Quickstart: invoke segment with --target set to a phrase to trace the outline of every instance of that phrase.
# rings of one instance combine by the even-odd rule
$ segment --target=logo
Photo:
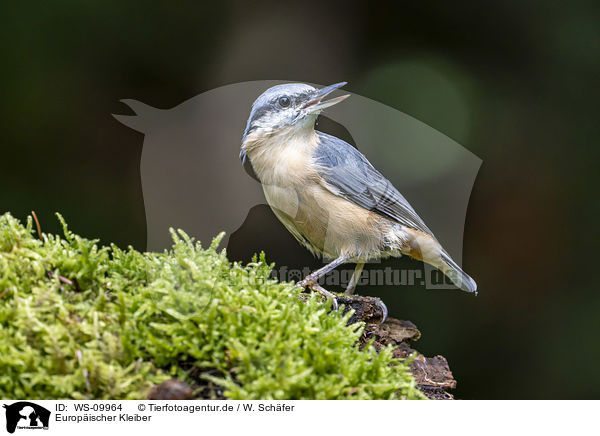
[[[200,94],[170,109],[157,109],[136,100],[126,99],[121,101],[133,110],[134,115],[112,115],[121,123],[145,135],[140,165],[141,179],[147,225],[147,250],[160,251],[170,248],[172,243],[168,228],[181,228],[207,246],[215,235],[226,231],[222,244],[226,247],[232,234],[243,228],[253,207],[265,204],[262,186],[245,172],[239,157],[242,136],[254,99],[268,88],[285,82],[273,80],[260,80],[227,85]],[[466,212],[471,190],[482,161],[455,141],[425,124],[393,108],[360,95],[345,91],[351,95],[352,103],[332,106],[316,129],[345,139],[356,146],[402,193],[417,211],[455,260],[460,262]],[[325,128],[325,120],[332,130]]]
[[[7,405],[2,405],[6,410],[6,428],[9,433],[14,433],[16,429],[48,429],[51,412],[43,407],[31,402],[22,401]]]
[[[270,208],[265,205],[264,188],[249,168],[240,161],[240,145],[253,101],[267,89],[283,82],[266,80],[231,84],[202,93],[170,109],[158,109],[136,100],[126,99],[121,101],[132,109],[134,115],[113,115],[119,122],[144,134],[140,170],[146,218],[147,250],[160,252],[171,247],[172,243],[168,228],[180,228],[206,246],[223,230],[226,234],[221,243],[233,260],[249,260],[245,254],[264,250],[268,253],[278,250],[293,238],[279,224]],[[342,139],[354,146],[404,195],[455,261],[461,263],[465,217],[473,184],[482,161],[455,141],[425,124],[393,108],[360,95],[344,91],[352,95],[350,103],[333,106],[317,119],[317,130]],[[425,285],[426,289],[452,289],[451,285],[436,275],[436,269],[427,265],[414,272],[417,276],[406,280],[407,284]],[[283,200],[287,215],[295,217],[298,212],[298,192],[287,187],[270,186],[272,195]],[[289,259],[307,259],[305,249],[294,241],[290,246],[296,252]],[[324,222],[324,245],[331,244],[329,225]],[[391,286],[394,281],[377,277],[376,282]],[[390,278],[381,267],[376,274]],[[314,205],[327,212],[328,204]],[[334,287],[343,284],[334,280]]]

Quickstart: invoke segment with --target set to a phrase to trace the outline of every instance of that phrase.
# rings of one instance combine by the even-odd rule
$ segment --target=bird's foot
[[[388,314],[388,309],[381,299],[375,297],[355,295],[338,296],[338,304],[339,304],[344,306],[344,313],[349,310],[355,310],[349,320],[349,324],[361,321],[365,322],[367,324],[381,324],[386,321]]]
[[[388,310],[386,306],[381,299],[377,298],[377,303],[380,308],[381,308],[382,312],[382,319],[380,323],[381,324],[383,324],[386,320],[388,316]]]
[[[311,290],[318,292],[326,298],[331,298],[332,302],[332,309],[334,310],[338,310],[338,305],[337,298],[334,294],[319,285],[320,284],[315,283],[311,285],[313,286],[309,286]]]
[[[316,280],[312,280],[308,277],[297,283],[296,287],[306,288],[319,293],[328,299],[331,298],[332,302],[332,310],[338,310],[339,306],[338,298],[342,304],[352,307],[352,304],[347,303],[360,302],[360,305],[364,307],[369,307],[364,303],[370,299],[371,303],[370,304],[372,308],[376,306],[379,310],[381,318],[379,322],[381,324],[385,322],[388,316],[388,309],[381,299],[373,297],[365,297],[355,296],[350,293],[346,292],[346,295],[339,297],[319,285]],[[365,310],[361,309],[361,313]],[[379,318],[378,313],[376,318]]]
[[[297,283],[297,286],[303,288],[309,288],[310,290],[318,292],[326,298],[331,298],[332,302],[332,310],[338,310],[338,305],[337,298],[334,294],[322,287],[315,281],[307,280],[305,279]]]

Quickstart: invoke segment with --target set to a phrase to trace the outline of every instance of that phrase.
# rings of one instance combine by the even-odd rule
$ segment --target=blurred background
[[[424,335],[415,347],[426,355],[445,355],[458,382],[455,396],[466,399],[588,399],[600,397],[599,347],[598,215],[599,151],[600,4],[591,1],[537,2],[396,2],[381,6],[346,2],[322,4],[315,8],[306,3],[150,2],[59,1],[50,3],[1,2],[1,49],[0,208],[23,220],[35,209],[45,232],[60,231],[53,212],[61,211],[75,233],[144,250],[146,243],[146,224],[139,169],[143,135],[120,124],[109,114],[127,112],[118,100],[131,97],[159,108],[170,108],[202,92],[231,83],[251,80],[282,79],[326,84],[347,80],[347,89],[408,113],[458,142],[484,160],[471,196],[465,227],[463,266],[478,281],[480,293],[476,298],[457,291],[424,291],[422,287],[396,289],[372,287],[359,292],[384,298],[393,316],[415,322]],[[265,250],[270,261],[293,266],[320,265],[289,236],[268,210],[259,206],[250,212],[246,225],[254,224],[268,233],[243,232],[230,239],[230,259],[248,260],[251,252]],[[403,259],[403,266],[416,266]]]

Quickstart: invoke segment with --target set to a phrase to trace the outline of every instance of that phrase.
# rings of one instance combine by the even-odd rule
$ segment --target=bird
[[[261,183],[266,200],[276,216],[297,241],[315,255],[331,261],[324,266],[308,275],[296,285],[318,292],[331,299],[337,309],[336,296],[318,284],[320,278],[342,264],[351,263],[356,265],[345,292],[348,296],[354,293],[365,263],[387,258],[406,255],[434,266],[449,278],[459,289],[477,294],[477,283],[459,267],[401,193],[369,161],[358,149],[338,138],[315,129],[316,118],[323,110],[344,101],[350,94],[328,99],[324,98],[348,83],[340,82],[318,89],[308,84],[298,83],[281,84],[267,89],[253,102],[242,139],[240,155],[243,165],[250,164],[252,170]],[[383,304],[385,318],[387,310]]]

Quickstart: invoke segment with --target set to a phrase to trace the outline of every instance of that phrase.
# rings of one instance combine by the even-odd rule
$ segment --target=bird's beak
[[[346,82],[340,82],[323,88],[317,91],[308,102],[303,105],[302,109],[310,113],[321,110],[334,105],[342,101],[351,95],[349,94],[331,99],[326,101],[322,101],[323,98],[335,90],[344,86],[348,83]]]

